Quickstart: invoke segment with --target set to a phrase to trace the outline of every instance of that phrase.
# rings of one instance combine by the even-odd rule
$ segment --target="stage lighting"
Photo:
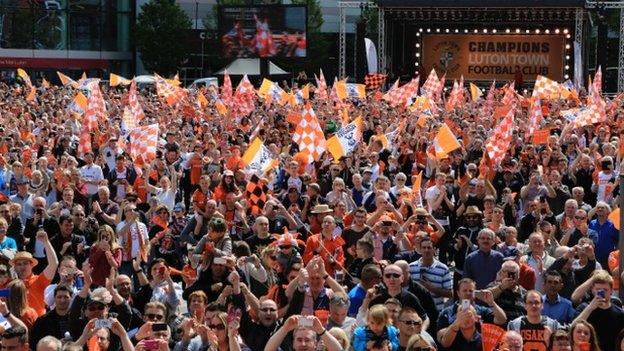
[[[565,47],[568,51],[570,49],[570,45],[568,44],[567,43]]]
[[[468,33],[468,29],[464,29],[464,33]]]
[[[538,29],[536,29],[535,32],[536,34],[540,34],[540,30]]]
[[[416,53],[415,55],[416,57],[420,57],[420,53]]]
[[[483,33],[487,33],[488,32],[487,29],[483,29]]]
[[[415,62],[415,66],[419,66],[419,62]]]
[[[571,59],[570,58],[570,55],[566,55],[565,58],[567,60]]]
[[[550,34],[550,30],[548,29],[546,29],[545,32],[546,34]]]
[[[439,27],[438,29],[437,27],[436,32],[439,33],[440,31]]]
[[[564,34],[568,34],[568,29],[564,29],[563,32]]]
[[[516,31],[516,33],[520,33],[520,29],[516,29],[515,33]]]
[[[423,33],[421,32],[423,32],[423,28],[419,28],[419,32]]]
[[[570,66],[569,65],[565,65],[565,69],[568,70],[569,70]]]
[[[420,44],[418,43],[416,43],[415,46],[416,48],[420,48]]]
[[[448,33],[451,31],[447,28],[446,30],[445,28],[445,32]]]
[[[559,29],[555,29],[555,33],[558,34],[560,33],[560,30]]]
[[[506,33],[510,33],[510,29],[506,29],[505,31]]]
[[[493,28],[492,33],[497,33],[497,31],[498,30],[494,29]]]
[[[459,33],[459,30],[457,29],[454,30],[455,33]]]
[[[564,77],[564,79],[567,79],[565,80],[569,79],[569,75],[567,74],[565,74]]]

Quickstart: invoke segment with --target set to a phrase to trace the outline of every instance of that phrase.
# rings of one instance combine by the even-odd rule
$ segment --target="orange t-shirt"
[[[192,196],[192,201],[193,203],[197,203],[197,205],[201,210],[205,210],[205,207],[208,200],[208,197],[200,190],[202,189],[196,189]]]
[[[23,280],[24,283],[27,289],[27,300],[30,307],[34,309],[39,316],[40,316],[46,313],[46,309],[44,295],[45,288],[50,284],[51,280],[48,279],[44,274],[36,275],[32,274],[29,278]]]
[[[31,307],[25,310],[25,311],[19,318],[26,326],[28,331],[30,332],[35,322],[38,318],[39,316],[35,310]]]
[[[190,181],[192,185],[194,185],[198,184],[203,172],[203,162],[201,158],[197,157],[194,157],[189,160],[190,172]]]
[[[614,250],[616,251],[611,252],[608,258],[608,268],[612,271],[617,268],[619,267],[619,250]],[[620,282],[619,275],[613,275],[613,279],[614,281],[613,285],[613,289],[619,289]]]
[[[236,157],[232,156],[227,160],[226,164],[226,168],[233,171],[244,168],[246,166],[245,165],[241,157]]]

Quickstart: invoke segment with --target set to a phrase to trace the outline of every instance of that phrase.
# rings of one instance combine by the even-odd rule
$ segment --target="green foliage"
[[[137,23],[134,32],[134,37],[137,49],[141,54],[141,58],[146,69],[164,75],[174,74],[187,56],[188,48],[186,39],[191,27],[191,22],[187,15],[174,0],[151,0],[142,6],[142,12],[138,17]]]

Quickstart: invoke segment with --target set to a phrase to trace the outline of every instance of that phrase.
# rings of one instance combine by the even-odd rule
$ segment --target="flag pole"
[[[621,164],[619,178],[619,186],[618,203],[620,211],[620,218],[619,239],[618,243],[619,257],[619,274],[621,278],[622,272],[624,272],[624,261],[623,257],[624,249],[624,241],[622,238],[624,235],[624,177],[624,168]],[[618,292],[620,299],[624,299],[624,286],[622,286],[624,282],[620,278],[619,292]]]

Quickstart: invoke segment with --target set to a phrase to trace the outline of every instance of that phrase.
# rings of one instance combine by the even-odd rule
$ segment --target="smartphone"
[[[599,289],[597,292],[597,296],[600,298],[604,299],[606,296],[605,290],[603,289]]]
[[[336,270],[335,273],[335,280],[338,282],[342,282],[344,279],[344,272],[341,270]]]
[[[298,321],[298,326],[301,327],[310,327],[313,325],[313,321],[312,320],[305,317],[300,317]]]
[[[95,322],[95,327],[96,329],[105,328],[110,329],[111,325],[111,323],[109,319],[97,319]]]
[[[477,299],[482,300],[484,296],[484,292],[480,290],[475,290],[473,293],[473,299]]]
[[[242,316],[242,313],[240,309],[238,308],[231,308],[229,312],[228,313],[227,320],[228,324],[235,322],[238,319]]]
[[[80,290],[81,289],[84,287],[84,280],[82,276],[78,276],[76,277],[75,278],[75,285],[76,289]]]
[[[245,262],[250,263],[254,263],[255,261],[253,256],[248,256],[245,258]]]
[[[216,257],[215,259],[214,257],[213,263],[216,264],[222,265],[226,265],[227,261],[225,258],[221,257]]]
[[[470,300],[466,299],[463,299],[461,303],[461,307],[462,311],[468,310],[469,309],[471,304]]]
[[[143,344],[146,351],[147,350],[157,350],[159,346],[158,345],[158,341],[156,340],[144,340]]]
[[[152,326],[152,331],[155,332],[162,331],[166,331],[167,329],[167,324],[165,323],[154,323]]]
[[[0,289],[0,298],[6,298],[10,297],[10,290],[8,289]]]

